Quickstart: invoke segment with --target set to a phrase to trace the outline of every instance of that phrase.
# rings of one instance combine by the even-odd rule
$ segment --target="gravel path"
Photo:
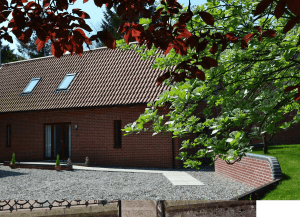
[[[70,200],[105,200],[113,200],[201,200],[205,198],[209,200],[227,200],[236,197],[236,193],[243,194],[256,188],[215,174],[214,166],[204,166],[199,171],[194,169],[175,169],[170,171],[184,171],[199,180],[206,185],[198,186],[173,186],[171,182],[161,173],[144,173],[122,172],[98,171],[88,171],[82,170],[64,171],[58,172],[54,170],[23,169],[19,168],[13,170],[6,166],[0,166],[0,200],[30,200],[49,201],[65,199]],[[156,168],[142,168],[151,170]],[[168,169],[161,169],[168,171]]]

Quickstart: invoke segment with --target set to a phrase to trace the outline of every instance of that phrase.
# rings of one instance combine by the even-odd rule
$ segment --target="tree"
[[[14,48],[12,51],[9,45],[2,46],[1,39],[0,41],[1,53],[1,57],[0,61],[1,65],[4,63],[14,62],[16,61],[25,60],[25,58],[20,56],[13,53],[14,52]]]
[[[191,145],[188,140],[184,142],[183,148],[188,148],[203,144],[210,147],[205,150],[201,149],[198,153],[198,156],[192,157],[188,160],[185,152],[180,153],[182,158],[176,158],[186,160],[185,164],[189,166],[199,168],[195,166],[202,164],[195,159],[203,157],[207,154],[215,161],[213,153],[223,153],[222,160],[230,154],[235,158],[246,152],[250,152],[252,148],[247,148],[247,144],[251,138],[259,138],[261,135],[266,145],[264,151],[267,152],[267,145],[274,135],[282,128],[287,130],[292,123],[283,123],[276,126],[275,123],[283,119],[282,112],[289,114],[292,110],[299,109],[299,104],[291,99],[292,94],[287,95],[280,90],[283,81],[290,79],[287,81],[297,84],[297,78],[299,82],[299,73],[291,56],[300,51],[300,49],[291,44],[297,38],[297,32],[293,31],[286,37],[276,38],[276,40],[290,39],[289,41],[277,46],[275,44],[272,52],[268,51],[270,58],[264,62],[260,61],[265,58],[263,48],[270,49],[270,44],[254,44],[243,50],[236,46],[225,51],[219,60],[221,66],[211,69],[209,74],[209,78],[213,78],[204,83],[193,79],[186,79],[186,81],[177,83],[171,91],[166,91],[160,95],[156,103],[151,102],[147,105],[151,107],[146,110],[133,124],[128,124],[123,131],[130,132],[141,132],[144,124],[150,121],[154,122],[153,127],[155,134],[162,131],[169,132],[174,132],[174,135],[184,136],[184,133],[199,132],[206,126],[210,126],[213,130],[212,134],[217,134],[212,139],[207,136],[199,136]],[[209,108],[215,105],[222,105],[222,114],[215,119],[207,119],[205,123],[195,125],[199,122],[200,118],[191,115],[200,100],[201,100],[207,95],[212,97],[208,100]],[[194,49],[193,52],[188,52],[188,57],[184,58],[174,52],[170,52],[168,56],[163,58],[156,57],[156,62],[152,67],[162,69],[183,62],[191,56],[198,52]],[[154,107],[160,107],[171,101],[171,107],[176,109],[167,116],[172,116],[165,127],[160,126],[164,116],[158,116]],[[213,84],[219,84],[220,77],[215,74],[222,74],[223,79],[221,89],[229,85],[229,89],[219,92],[217,96],[212,96]],[[249,78],[255,78],[255,82],[245,82],[245,80],[241,80],[241,73],[247,69]],[[258,83],[266,84],[270,85],[255,94]],[[225,22],[218,24],[225,29],[233,23],[230,19]],[[271,62],[274,64],[272,74],[269,69],[265,74],[261,73],[269,67]],[[245,128],[251,124],[254,125],[255,123],[260,125],[260,132],[255,125],[251,130]],[[294,118],[293,123],[299,123],[299,112]],[[277,75],[276,71],[281,71],[281,78],[273,79]],[[242,125],[245,124],[240,131],[234,131],[233,129]],[[150,58],[151,54],[144,52],[147,54],[140,54],[145,58]],[[270,134],[271,139],[266,142],[266,131]],[[240,23],[237,22],[232,28],[237,30]],[[239,14],[240,19],[243,20],[247,14]],[[218,12],[209,10],[216,18]],[[223,130],[223,137],[217,139],[217,137]],[[216,8],[218,4],[209,4],[212,8]],[[204,114],[211,115],[211,112],[207,109]],[[274,27],[282,26],[281,21],[277,26],[275,21]],[[274,84],[278,89],[274,91],[274,87],[269,84]],[[228,9],[226,14],[230,17],[231,13]],[[290,47],[294,47],[293,52],[288,51]],[[230,68],[225,77],[226,67]],[[262,112],[258,113],[257,109],[266,112],[266,115]],[[269,78],[270,82],[261,82]],[[252,61],[249,61],[250,57],[254,57]],[[246,11],[252,11],[248,8],[245,8]],[[247,59],[251,64],[246,64]],[[140,52],[142,49],[134,49]],[[242,158],[240,156],[235,162]],[[229,162],[231,158],[226,158]],[[267,20],[263,20],[259,22],[264,22]],[[185,104],[188,104],[185,110]],[[290,61],[292,64],[287,65]],[[250,95],[253,99],[251,102]],[[232,86],[227,84],[230,82]],[[192,100],[184,100],[187,98]],[[273,97],[273,101],[269,99]]]
[[[35,42],[38,38],[38,37],[35,32],[34,35],[31,37],[26,45],[22,42],[19,40],[18,39],[19,44],[17,46],[18,52],[19,52],[25,56],[27,55],[30,59],[34,58],[43,57],[45,51],[45,56],[49,56],[52,55],[51,52],[51,45],[50,40],[38,53],[37,50],[37,46],[35,43]]]
[[[113,5],[113,7],[109,9],[107,7],[105,8],[106,10],[104,13],[104,19],[101,24],[98,23],[95,25],[100,26],[101,29],[107,29],[113,36],[115,40],[122,40],[124,37],[125,33],[121,34],[118,31],[118,29],[121,24],[121,17],[118,16],[116,12],[117,10],[117,6],[115,5]],[[152,6],[148,8],[150,10],[151,16],[154,16],[154,12],[156,11],[156,7],[160,4],[158,2],[154,2],[156,3]],[[91,48],[93,49],[98,47],[102,47],[104,46],[102,42],[100,41],[99,41]],[[142,18],[142,14],[139,14],[139,16],[135,18],[135,22],[138,22],[139,24],[139,20]],[[94,30],[100,31],[99,29],[95,28],[96,27],[92,24]],[[132,37],[129,41],[129,42],[133,42],[135,41]],[[146,5],[147,4],[143,4],[145,8]],[[157,23],[158,21],[154,22]],[[113,8],[114,10],[114,11],[112,10]]]
[[[245,28],[249,31],[228,32],[235,29],[229,26],[222,34],[218,31],[211,36],[210,30],[197,36],[193,23],[214,26],[215,17],[225,13],[221,10],[213,16],[205,11],[196,11],[195,15],[191,12],[190,3],[186,13],[178,13],[182,6],[174,0],[161,1],[162,7],[157,10],[152,18],[153,23],[162,15],[162,22],[155,24],[151,24],[147,30],[140,24],[134,22],[134,18],[141,12],[144,18],[151,18],[150,12],[144,8],[141,2],[152,5],[155,0],[125,0],[118,0],[117,16],[122,16],[122,23],[119,29],[120,34],[125,33],[124,38],[128,45],[130,37],[134,37],[141,47],[146,42],[148,49],[152,49],[152,45],[163,50],[166,56],[171,50],[181,55],[182,61],[178,63],[175,71],[167,73],[158,79],[158,85],[163,82],[168,83],[167,79],[172,78],[176,85],[184,82],[186,78],[191,81],[201,89],[202,82],[211,77],[206,77],[202,69],[210,70],[214,67],[218,67],[218,63],[215,59],[227,48],[228,44],[233,43],[238,47],[241,42],[240,49],[245,49],[257,44],[257,38],[260,45],[265,42],[270,46],[281,41],[275,39],[276,31],[265,29],[266,23],[262,21],[260,26],[253,27],[251,23]],[[89,18],[88,14],[78,9],[73,9],[73,13],[80,17],[71,16],[67,12],[56,15],[52,12],[68,8],[68,2],[62,1],[55,5],[55,0],[51,2],[51,6],[49,8],[50,1],[45,0],[43,5],[49,12],[47,18],[41,18],[42,6],[30,1],[25,7],[26,13],[21,12],[14,6],[9,6],[4,2],[2,6],[2,22],[10,13],[10,8],[14,9],[13,18],[9,24],[16,36],[26,44],[34,29],[39,37],[37,41],[39,51],[50,38],[52,45],[51,51],[58,59],[66,51],[74,52],[81,56],[83,42],[91,45],[92,41],[100,39],[106,46],[112,49],[116,49],[116,41],[108,30],[100,31],[88,38],[80,28],[84,29],[90,32],[92,31],[83,19]],[[298,22],[300,18],[298,9],[299,3],[292,0],[281,1],[275,5],[272,0],[264,0],[257,4],[259,2],[249,2],[245,3],[256,7],[252,10],[247,11],[259,16],[255,18],[247,16],[246,20],[250,19],[252,23],[275,11],[276,18],[281,20],[284,27],[282,35],[291,30]],[[224,158],[234,150],[233,157],[242,157],[247,148],[240,150],[234,147],[226,152],[225,140],[220,141],[214,141],[217,145],[210,151],[209,155],[222,153]],[[186,92],[187,87],[180,85],[175,92],[175,95],[180,93],[180,97],[173,99],[174,103],[177,99],[184,100],[183,96],[187,96],[187,102],[192,94]],[[230,23],[233,27],[240,19],[240,12],[244,8],[240,5],[235,7],[232,16],[237,19]],[[291,91],[298,88],[298,92],[293,100],[297,101],[300,97],[300,85],[285,87],[285,92],[290,92],[289,98],[293,97]],[[105,3],[109,10],[117,0],[95,1],[96,6],[100,7]],[[7,33],[7,28],[2,26],[3,37],[12,43],[11,37]],[[235,146],[241,133],[237,132],[234,136],[229,146]],[[234,5],[230,0],[225,1],[226,10]],[[196,49],[196,54],[188,56],[188,48]],[[208,1],[208,5],[218,3],[220,1]],[[80,24],[69,23],[73,20],[77,20]],[[173,24],[170,20],[174,19],[179,22]],[[204,92],[211,94],[212,88]],[[23,32],[23,27],[31,27]],[[244,140],[239,147],[245,146]],[[179,127],[172,130],[184,130]],[[221,82],[215,82],[211,87]],[[197,125],[197,131],[202,127]],[[194,23],[192,16],[196,16]],[[215,20],[222,24],[222,20]],[[190,25],[192,34],[188,29]],[[179,70],[181,74],[174,73]],[[283,30],[278,26],[278,31]],[[31,19],[25,18],[25,14]],[[210,49],[206,49],[209,43]],[[20,2],[16,5],[21,7]],[[218,44],[222,45],[219,50]],[[193,85],[192,89],[198,87]],[[284,9],[286,4],[288,9]],[[195,124],[193,119],[191,124]],[[194,161],[191,166],[195,166]]]
[[[282,84],[297,84],[299,77],[299,61],[295,60],[299,57],[299,48],[295,48],[289,49],[293,46],[292,44],[296,45],[295,40],[297,37],[297,32],[292,30],[285,39],[289,40],[289,46],[285,43],[273,45],[272,51],[270,51],[271,44],[259,45],[255,45],[253,50],[248,49],[243,56],[243,61],[250,63],[247,67],[251,64],[251,69],[253,65],[257,68],[251,71],[252,75],[241,79],[241,77],[235,80],[226,79],[229,84],[235,82],[235,86],[238,82],[241,88],[242,85],[244,89],[237,88],[230,94],[235,94],[236,91],[241,93],[241,100],[239,100],[235,103],[232,102],[233,97],[229,95],[224,100],[226,106],[229,105],[226,112],[230,112],[235,108],[245,109],[245,112],[247,108],[253,108],[251,116],[246,116],[253,122],[257,121],[259,129],[252,128],[255,136],[251,138],[258,138],[261,136],[264,143],[264,153],[267,154],[268,144],[276,133],[281,129],[287,130],[292,123],[299,123],[299,114],[294,115],[294,120],[288,123],[284,122],[277,125],[275,124],[283,119],[282,112],[286,114],[290,114],[292,110],[298,110],[299,104],[291,99],[292,94],[282,93]],[[234,50],[230,50],[234,55],[230,55],[228,60],[232,59],[236,61],[236,54]],[[241,70],[234,71],[231,67],[230,71],[236,74],[234,76],[241,75]],[[282,22],[277,23],[274,19],[274,24],[268,24],[277,27],[282,26]],[[267,52],[269,58],[266,60],[266,56],[260,55]],[[257,89],[261,91],[259,94],[255,94]],[[271,135],[269,140],[267,140],[267,134]],[[253,79],[251,82],[248,81],[249,77]],[[231,61],[228,66],[234,64]],[[265,89],[261,90],[263,86],[264,85]],[[257,76],[253,76],[254,72]],[[238,97],[234,97],[234,99],[238,99]],[[266,20],[262,20],[264,23]]]
[[[106,46],[99,40],[97,41],[93,41],[90,47],[88,43],[87,45],[88,49],[93,49],[101,47],[102,47]],[[91,23],[90,25],[92,26],[94,30],[99,31],[101,31],[99,29],[94,26],[95,25]],[[98,23],[97,26],[99,26]]]

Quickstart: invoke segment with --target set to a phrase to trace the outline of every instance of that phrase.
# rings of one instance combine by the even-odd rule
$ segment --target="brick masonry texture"
[[[276,179],[281,179],[282,177],[281,169],[278,161],[275,157],[246,153],[246,156],[242,157],[241,161],[235,162],[232,166],[223,161],[219,157],[215,162],[215,172],[219,174],[236,180],[252,186],[258,187],[272,181]]]

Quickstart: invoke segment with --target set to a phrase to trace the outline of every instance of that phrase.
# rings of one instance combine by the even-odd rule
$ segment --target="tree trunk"
[[[266,138],[266,134],[265,133],[263,137],[264,149],[263,147],[264,154],[267,154],[268,152],[268,143]]]

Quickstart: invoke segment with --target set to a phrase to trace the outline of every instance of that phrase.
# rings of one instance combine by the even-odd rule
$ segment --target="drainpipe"
[[[175,165],[174,152],[174,138],[173,138],[172,139],[172,163],[173,169],[175,169]],[[172,138],[173,136],[173,134],[172,132]]]

